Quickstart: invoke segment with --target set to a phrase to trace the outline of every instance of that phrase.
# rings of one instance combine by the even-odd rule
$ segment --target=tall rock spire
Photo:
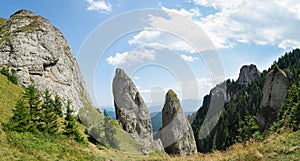
[[[115,73],[115,76],[113,80],[113,92],[114,100],[116,115],[117,120],[119,121],[124,130],[131,134],[136,140],[142,143],[146,146],[149,146],[153,144],[152,128],[150,116],[148,109],[136,87],[132,81],[122,69],[118,68]]]
[[[178,154],[182,156],[189,155],[194,155],[198,152],[197,151],[196,143],[194,138],[193,131],[188,121],[185,116],[181,107],[180,102],[173,90],[169,90],[166,95],[165,98],[165,103],[162,112],[162,130],[158,132],[157,137],[161,139],[164,147],[165,151],[170,154]]]

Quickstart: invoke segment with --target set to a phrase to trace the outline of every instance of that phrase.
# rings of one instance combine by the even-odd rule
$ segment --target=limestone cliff
[[[67,42],[60,31],[52,25],[48,20],[29,11],[25,10],[20,10],[15,13],[7,20],[1,20],[0,27],[0,62],[1,66],[15,69],[20,84],[26,86],[33,83],[41,92],[47,88],[54,94],[60,95],[63,101],[71,100],[74,108],[76,112],[86,104],[92,104],[86,90],[84,81],[77,63],[71,52],[71,50]]]
[[[255,65],[251,64],[252,65],[244,65],[240,70],[239,77],[237,81],[239,85],[246,86],[259,77],[260,77],[260,73]]]
[[[282,70],[278,69],[277,71],[272,70],[271,72],[267,74],[264,84],[263,89],[263,98],[261,102],[261,108],[257,116],[257,122],[258,122],[260,126],[260,130],[262,131],[270,126],[276,119],[279,111],[285,100],[290,83],[288,75]]]

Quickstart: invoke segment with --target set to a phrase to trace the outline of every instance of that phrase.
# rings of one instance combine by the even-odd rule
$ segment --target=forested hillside
[[[272,117],[276,120],[278,114],[280,121],[290,124],[294,127],[299,127],[299,116],[295,115],[299,112],[299,88],[300,54],[300,49],[296,49],[288,53],[287,53],[276,61],[274,63],[267,71],[263,71],[259,77],[247,86],[241,86],[236,81],[230,80],[226,80],[226,93],[234,93],[234,97],[229,102],[225,102],[224,107],[217,124],[206,138],[200,140],[198,137],[201,126],[208,126],[210,124],[203,125],[204,119],[206,116],[210,103],[210,95],[205,96],[204,99],[203,106],[198,110],[196,118],[192,124],[197,144],[198,151],[205,152],[209,152],[215,149],[220,150],[224,150],[236,142],[241,142],[249,140],[251,138],[262,139],[267,132],[260,129],[256,115],[262,115],[268,117]],[[286,100],[279,113],[279,114],[275,111],[266,111],[267,108],[261,107],[261,102],[263,98],[263,89],[266,77],[270,73],[275,73],[280,72],[284,73],[291,83]],[[213,122],[216,117],[212,116],[210,122]]]

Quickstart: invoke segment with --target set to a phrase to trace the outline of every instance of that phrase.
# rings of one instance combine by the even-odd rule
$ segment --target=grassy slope
[[[15,85],[14,85],[8,81],[6,77],[0,74],[0,141],[1,143],[5,143],[6,142],[5,137],[6,136],[3,130],[2,129],[2,122],[6,121],[11,115],[11,111],[14,106],[14,105],[17,100],[17,98],[21,95],[22,91],[22,89],[21,89]]]
[[[119,142],[119,147],[121,152],[122,151],[128,153],[140,153],[140,150],[143,146],[133,139],[130,134],[129,134],[123,130],[119,126],[116,122],[114,122],[112,123],[116,126],[113,127],[116,129],[116,138],[117,138]],[[103,127],[104,121],[104,116],[99,113],[95,108],[90,105],[85,104],[85,107],[79,110],[79,117],[85,126],[88,127],[89,131],[95,126],[98,126]]]
[[[175,157],[169,157],[163,154],[151,153],[149,157],[135,153],[138,145],[131,145],[132,138],[131,138],[121,130],[118,130],[117,135],[119,139],[122,139],[121,144],[121,151],[106,149],[99,150],[95,145],[91,144],[85,145],[79,144],[67,138],[62,137],[60,138],[42,135],[35,135],[28,133],[3,132],[1,125],[0,130],[0,160],[105,160],[109,159],[116,160],[300,160],[300,131],[294,132],[289,132],[282,135],[273,135],[263,142],[249,142],[246,146],[242,144],[236,144],[227,151],[225,152],[216,152],[209,154],[200,154],[196,157],[191,158]],[[6,121],[9,117],[16,101],[21,94],[23,89],[9,82],[4,76],[0,75],[0,124]]]
[[[300,160],[300,132],[299,130],[295,132],[288,132],[284,134],[278,135],[273,135],[269,137],[269,138],[262,142],[258,142],[252,141],[248,142],[247,145],[243,144],[237,144],[233,145],[230,149],[224,152],[216,151],[210,154],[200,154],[195,158],[188,158],[174,157],[170,159],[173,160],[212,160],[238,160],[245,161],[243,160],[252,161],[257,161],[261,160],[266,161],[268,160],[273,161],[296,161]]]
[[[156,153],[150,154],[150,157],[144,156],[138,153],[124,152],[127,147],[127,151],[137,152],[132,146],[129,146],[132,140],[128,134],[124,134],[124,131],[118,129],[117,133],[118,137],[123,140],[121,143],[122,151],[117,151],[110,149],[103,148],[101,151],[95,145],[91,144],[85,145],[79,144],[67,138],[63,137],[58,138],[58,137],[49,136],[27,133],[5,132],[2,128],[2,124],[0,127],[0,161],[5,160],[75,160],[105,160],[109,159],[118,160],[137,160],[144,159],[142,160],[153,159],[163,159],[162,156]],[[16,101],[21,96],[23,89],[9,82],[6,77],[0,74],[0,124],[6,122],[11,115]],[[82,126],[80,127],[82,134],[84,129]]]

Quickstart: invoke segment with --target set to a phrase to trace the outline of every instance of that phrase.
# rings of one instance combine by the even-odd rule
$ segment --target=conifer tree
[[[66,136],[73,137],[76,141],[81,142],[83,141],[83,137],[81,135],[78,130],[78,127],[76,123],[77,122],[76,119],[73,114],[74,111],[71,108],[71,103],[70,99],[67,103],[66,109],[67,111],[66,110],[65,125],[65,131],[64,133]]]
[[[29,131],[34,132],[40,131],[41,125],[41,118],[42,114],[41,107],[41,103],[39,91],[36,89],[34,85],[29,85],[25,90],[25,92],[23,96],[26,102],[27,101],[30,114],[29,124],[30,126]]]
[[[46,89],[43,96],[43,102],[42,107],[43,115],[41,120],[43,121],[41,122],[43,126],[42,130],[48,133],[54,134],[58,132],[59,125],[58,120],[58,116],[56,113],[54,104],[54,100],[51,98],[52,96],[48,89]]]
[[[18,100],[13,111],[13,115],[10,119],[8,123],[4,125],[10,130],[12,130],[20,132],[25,132],[29,130],[30,128],[29,123],[31,118],[30,117],[30,112],[26,105],[25,101],[23,99],[19,99],[21,100]]]
[[[239,123],[238,135],[237,137],[238,141],[239,141],[243,142],[249,140],[251,138],[259,138],[260,134],[259,129],[259,127],[252,116],[248,114],[245,116],[245,120],[241,120]]]
[[[299,74],[297,82],[293,83],[289,89],[288,92],[285,102],[283,106],[280,110],[277,123],[273,126],[273,130],[278,130],[280,127],[285,126],[290,128],[293,130],[298,130],[300,127],[300,83],[300,76]]]
[[[60,98],[57,94],[54,99],[54,110],[57,115],[61,118],[63,117],[62,107],[62,103]]]

